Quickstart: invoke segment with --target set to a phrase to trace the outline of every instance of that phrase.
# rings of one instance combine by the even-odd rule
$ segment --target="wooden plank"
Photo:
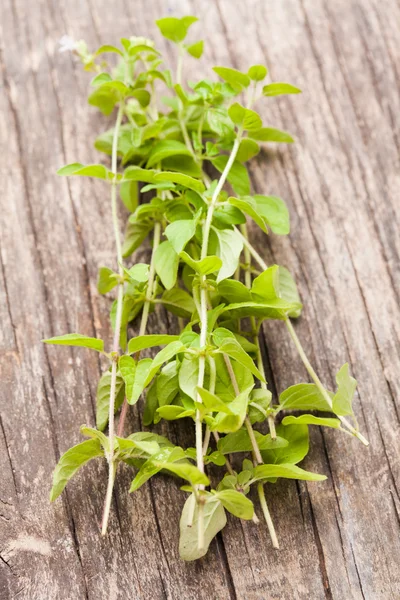
[[[60,453],[79,439],[79,425],[94,422],[94,396],[101,365],[89,352],[40,346],[41,337],[75,330],[112,339],[107,317],[108,300],[98,296],[95,286],[97,267],[114,261],[108,199],[101,184],[56,179],[54,170],[64,162],[97,160],[89,141],[104,128],[104,120],[84,105],[88,78],[70,56],[57,54],[57,40],[66,32],[92,46],[114,41],[127,34],[158,36],[153,21],[165,12],[165,6],[141,1],[130,3],[97,1],[41,2],[33,11],[25,0],[2,0],[4,46],[1,61],[0,132],[5,143],[0,166],[5,192],[0,197],[0,371],[0,465],[3,475],[0,496],[0,596],[6,598],[179,598],[192,599],[352,598],[395,599],[400,596],[399,487],[399,275],[398,200],[399,182],[398,5],[393,1],[362,0],[266,2],[229,0],[210,2],[176,0],[167,4],[173,15],[196,13],[204,23],[206,50],[198,75],[205,75],[210,64],[225,64],[247,69],[249,62],[269,64],[273,78],[294,82],[305,90],[300,98],[267,101],[259,106],[266,122],[292,131],[299,140],[293,148],[264,151],[251,167],[254,190],[282,195],[289,204],[294,229],[289,238],[265,238],[253,231],[267,261],[287,264],[296,275],[306,309],[296,328],[325,383],[332,386],[334,373],[347,359],[359,383],[357,415],[372,444],[368,450],[335,432],[312,432],[312,449],[305,466],[329,474],[325,484],[281,482],[267,494],[283,550],[273,551],[264,527],[231,520],[205,559],[194,565],[180,562],[177,552],[178,522],[183,497],[177,486],[159,477],[132,496],[126,493],[131,474],[122,468],[117,480],[109,537],[102,541],[98,529],[106,483],[105,465],[90,465],[54,506],[47,502],[49,476]],[[265,326],[266,365],[274,371],[272,386],[278,391],[307,377],[280,323]],[[193,445],[192,431],[164,424],[159,429],[180,444]],[[150,330],[173,331],[175,322],[161,310],[151,317]],[[129,428],[140,428],[140,411],[130,413]],[[160,41],[172,62],[174,50]]]

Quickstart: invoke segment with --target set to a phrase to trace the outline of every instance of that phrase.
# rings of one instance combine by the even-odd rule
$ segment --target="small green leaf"
[[[282,423],[284,425],[295,425],[299,424],[324,426],[335,428],[340,428],[340,420],[333,418],[327,418],[317,417],[313,415],[305,415],[307,414],[296,417],[291,415],[283,418]]]
[[[300,89],[290,84],[286,83],[277,82],[273,83],[263,86],[263,95],[268,97],[282,95],[292,94],[296,94],[301,93]]]
[[[263,465],[260,465],[254,468],[253,477],[256,481],[267,479],[273,479],[281,477],[283,478],[303,480],[314,481],[322,481],[328,478],[324,475],[306,471],[293,464],[281,464],[277,465],[267,464]]]
[[[142,263],[137,263],[128,269],[124,269],[126,275],[129,279],[129,281],[140,284],[141,283],[147,283],[149,276],[149,265]]]
[[[236,102],[228,108],[228,113],[230,118],[237,126],[241,126],[245,130],[259,130],[262,126],[262,121],[258,113],[250,109],[245,108]]]
[[[103,340],[91,337],[76,333],[71,333],[60,336],[58,336],[43,340],[42,341],[47,344],[73,346],[90,348],[102,353],[104,350],[104,342]]]
[[[236,159],[233,164],[227,178],[235,193],[240,196],[245,196],[250,194],[250,182],[247,170],[245,166]],[[222,173],[224,170],[228,161],[228,156],[224,155],[220,155],[211,161],[215,168]]]
[[[250,85],[250,80],[249,76],[235,69],[224,67],[213,67],[214,72],[231,86],[234,90],[240,91]]]
[[[217,283],[231,276],[236,270],[238,266],[241,253],[243,249],[243,242],[239,233],[235,230],[225,229],[224,230],[214,229],[218,240],[218,249],[217,253],[220,258],[222,265],[218,273],[217,279]]]
[[[198,399],[197,398],[197,391],[196,387],[198,383],[199,361],[197,356],[188,356],[183,358],[181,366],[179,370],[179,386],[182,391],[188,396],[194,400]]]
[[[188,242],[192,239],[195,234],[197,222],[194,218],[193,220],[177,220],[171,223],[167,226],[165,230],[165,234],[176,253],[179,254],[182,252]]]
[[[219,412],[213,420],[213,421],[209,426],[211,431],[217,431],[221,433],[229,433],[239,430],[245,420],[249,397],[252,387],[249,387],[238,395],[235,399],[230,402],[229,407],[231,414],[227,414],[224,412]]]
[[[262,456],[265,463],[282,464],[298,464],[308,454],[309,448],[309,433],[307,425],[285,425],[279,424],[276,429],[277,435],[287,441],[287,445],[280,447],[271,447],[261,451]]]
[[[162,295],[162,301],[164,305],[168,310],[174,314],[179,317],[185,318],[189,318],[193,314],[195,310],[195,305],[192,296],[185,291],[179,288],[174,288],[167,291]]]
[[[200,396],[203,403],[206,409],[210,412],[221,412],[230,415],[233,413],[229,407],[229,404],[225,404],[218,396],[205,389],[200,387],[196,387],[197,391]]]
[[[249,78],[254,81],[261,81],[266,77],[268,73],[268,69],[265,66],[261,65],[254,65],[249,68],[248,73]]]
[[[50,501],[54,501],[62,492],[68,482],[78,470],[83,465],[93,458],[100,456],[104,454],[98,439],[90,439],[70,448],[61,457],[53,474],[53,484],[50,495]]]
[[[218,442],[218,450],[225,455],[237,452],[248,452],[252,450],[252,443],[246,429],[240,429],[237,431],[229,434],[221,438]],[[276,439],[272,439],[270,434],[263,435],[254,429],[254,435],[260,450],[265,450],[283,448],[288,446],[288,441],[282,437],[278,436]]]
[[[168,462],[170,464],[176,461],[181,460],[186,458],[185,452],[179,447],[164,447],[144,463],[135,477],[131,484],[130,492],[136,491],[138,489],[149,479],[163,469],[163,465]]]
[[[126,355],[122,355],[119,359],[118,365],[120,373],[125,383],[125,395],[129,400],[132,396],[136,370],[136,364],[135,360],[131,357]]]
[[[281,298],[293,304],[293,306],[298,308],[293,308],[292,310],[288,311],[288,315],[293,318],[296,318],[300,316],[302,308],[301,300],[298,292],[296,284],[291,274],[285,267],[279,266],[279,284],[280,294]]]
[[[194,191],[200,194],[202,194],[205,190],[204,184],[199,180],[184,174],[180,173],[167,171],[162,172],[157,174],[153,179],[157,182],[171,182],[176,183]]]
[[[294,141],[293,137],[288,133],[275,128],[263,127],[259,129],[250,130],[249,137],[255,140],[265,142],[290,143],[293,143]]]
[[[174,287],[177,279],[179,264],[179,257],[170,241],[163,241],[157,248],[154,254],[154,263],[156,272],[165,288],[168,290]]]
[[[219,350],[223,353],[234,359],[238,362],[244,367],[248,369],[251,373],[261,381],[266,382],[264,377],[257,368],[253,360],[243,349],[239,343],[235,338],[225,338],[219,346]]]
[[[87,165],[83,165],[79,163],[73,163],[60,168],[57,172],[58,175],[66,175],[83,176],[92,177],[112,181],[115,176],[118,180],[120,177],[113,175],[115,174],[103,165],[99,164]]]
[[[91,427],[84,425],[80,426],[80,431],[83,436],[98,440],[100,443],[106,455],[106,457],[110,447],[109,444],[109,440],[107,436],[103,432]]]
[[[349,367],[348,363],[345,363],[336,375],[336,381],[338,385],[337,391],[333,398],[333,412],[340,416],[353,415],[352,402],[357,385],[357,381],[349,375]]]
[[[188,32],[189,27],[199,19],[193,16],[187,16],[182,18],[168,17],[157,20],[156,24],[160,30],[161,34],[167,39],[176,43],[182,42],[185,38]]]
[[[137,181],[125,181],[121,183],[120,188],[120,195],[123,202],[125,206],[129,211],[133,213],[136,209],[138,205],[139,194],[138,189],[138,185]]]
[[[106,371],[101,377],[98,383],[96,397],[96,425],[98,430],[103,431],[108,423],[109,411],[109,404],[111,385],[111,371]],[[125,391],[124,381],[122,377],[117,374],[116,382],[115,401],[115,413],[123,403]]]
[[[267,269],[254,279],[251,290],[251,294],[254,301],[259,302],[275,300],[280,297],[279,280],[279,269],[278,265],[273,265]]]
[[[129,340],[128,347],[128,353],[131,354],[141,351],[141,350],[157,346],[165,345],[178,340],[179,336],[175,335],[163,334],[146,335],[138,336]]]
[[[186,347],[179,341],[174,341],[170,343],[156,355],[151,364],[151,366],[143,385],[143,389],[148,385],[163,364],[167,362],[173,358],[177,354],[186,350]]]
[[[280,410],[309,410],[332,411],[332,407],[328,403],[315,384],[307,383],[293,385],[279,395]],[[333,393],[329,392],[330,397],[333,397]]]
[[[132,388],[132,393],[131,398],[127,397],[128,404],[134,404],[137,402],[146,386],[145,382],[151,368],[153,360],[149,358],[145,358],[138,361],[136,366],[135,375]]]
[[[183,143],[176,140],[163,140],[158,142],[154,145],[152,150],[148,159],[147,166],[148,168],[158,164],[166,158],[178,155],[179,156],[191,156],[191,153]]]
[[[247,161],[251,159],[259,153],[260,149],[259,145],[253,139],[245,138],[241,140],[239,148],[236,157],[238,161],[242,163]]]
[[[219,499],[210,494],[206,496],[206,501],[203,508],[204,532],[204,540],[203,547],[199,549],[198,530],[198,505],[193,494],[188,497],[185,503],[180,520],[180,529],[179,552],[181,559],[188,561],[196,560],[204,556],[207,552],[210,544],[213,539],[225,526],[227,521],[224,509]]]
[[[122,181],[139,181],[149,183],[154,183],[156,172],[150,169],[144,169],[135,165],[127,167],[124,172]]]
[[[285,203],[280,197],[272,196],[254,195],[253,197],[256,203],[259,214],[266,222],[274,233],[280,235],[287,235],[290,231],[290,226],[289,213]]]
[[[238,491],[234,490],[222,490],[215,494],[226,510],[238,518],[248,520],[252,520],[254,513],[254,506],[251,500]]]
[[[166,406],[158,407],[157,412],[160,416],[162,418],[166,420],[176,420],[181,418],[190,417],[194,417],[195,413],[194,409],[185,409],[184,407],[175,405],[170,405]]]
[[[181,259],[200,275],[206,275],[220,270],[223,265],[223,261],[219,257],[211,255],[204,258],[200,260],[195,260],[190,257],[185,251],[181,251],[179,255]]]
[[[210,482],[207,476],[194,465],[189,463],[185,464],[178,463],[180,464],[167,462],[162,464],[162,468],[165,469],[186,480],[192,485],[209,485]]]
[[[186,46],[186,49],[189,54],[195,58],[198,59],[202,56],[204,47],[204,44],[203,39],[199,41],[194,43],[190,45]]]
[[[229,197],[228,201],[231,205],[236,207],[241,210],[246,214],[250,216],[265,233],[268,233],[268,230],[265,221],[259,213],[257,204],[253,197],[249,196],[244,196],[240,198]]]
[[[100,267],[99,270],[97,286],[99,293],[105,294],[112,290],[119,282],[119,275],[107,267]]]
[[[139,247],[150,232],[153,227],[151,223],[143,222],[133,222],[128,221],[123,244],[122,251],[123,257],[125,258],[129,256]]]
[[[116,53],[120,55],[122,57],[124,56],[123,52],[118,48],[114,46],[110,45],[103,45],[98,49],[94,55],[94,57],[96,57],[102,54],[107,53]]]

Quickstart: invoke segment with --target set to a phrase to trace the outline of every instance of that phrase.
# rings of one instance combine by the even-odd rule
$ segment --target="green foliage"
[[[280,478],[320,481],[325,477],[296,466],[309,453],[309,424],[345,430],[367,442],[345,417],[354,417],[352,405],[356,384],[346,363],[336,375],[337,392],[328,392],[311,366],[289,318],[298,317],[303,309],[294,278],[283,265],[267,266],[248,238],[247,219],[253,221],[263,234],[288,235],[291,229],[287,205],[279,196],[253,194],[246,163],[259,153],[261,143],[293,143],[293,136],[279,129],[264,125],[255,105],[261,98],[300,93],[299,89],[287,83],[264,83],[269,71],[263,65],[253,65],[245,72],[225,66],[213,67],[220,80],[183,81],[183,61],[201,58],[204,41],[187,41],[189,29],[197,17],[167,17],[156,21],[161,34],[177,46],[177,63],[171,75],[153,41],[142,37],[121,38],[119,46],[105,45],[91,53],[82,41],[75,48],[86,70],[94,71],[88,102],[106,116],[115,112],[114,125],[96,137],[95,146],[106,158],[98,164],[73,163],[60,168],[58,174],[91,177],[107,181],[116,252],[115,260],[99,269],[97,287],[100,294],[114,293],[116,299],[109,310],[115,343],[107,354],[102,340],[74,333],[48,339],[44,343],[87,347],[102,353],[109,362],[97,386],[96,427],[84,426],[80,431],[90,439],[68,450],[61,458],[54,474],[51,499],[55,499],[78,469],[93,457],[105,456],[110,467],[102,530],[106,533],[117,466],[121,461],[137,470],[129,491],[136,491],[158,472],[185,480],[182,489],[190,494],[181,513],[179,552],[183,560],[194,560],[205,555],[212,539],[226,524],[226,511],[243,520],[255,517],[253,504],[247,495],[255,483],[262,509],[271,528],[262,485]],[[313,382],[296,384],[281,392],[278,403],[267,386],[258,336],[264,319],[283,321]],[[138,403],[135,421],[150,426],[164,420],[195,426],[196,446],[184,449],[151,432],[135,432],[123,438],[127,409],[143,395],[144,407]],[[177,335],[161,334],[154,328],[164,310],[179,318],[170,321]],[[243,453],[242,470],[234,472],[229,455]],[[215,480],[220,475],[216,490],[210,490],[207,471],[211,463]],[[140,358],[141,351],[165,345],[153,358]],[[280,424],[274,422],[280,411],[303,411],[307,414],[283,415]],[[123,238],[118,215],[129,213]],[[149,255],[145,262],[138,262],[135,251]],[[112,417],[122,407],[117,430]],[[327,411],[331,416],[316,416],[309,411]],[[149,315],[152,320],[152,334],[147,334]],[[252,427],[262,425],[264,434]]]

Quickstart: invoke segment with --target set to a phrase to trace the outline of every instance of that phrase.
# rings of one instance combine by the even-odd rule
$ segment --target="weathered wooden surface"
[[[0,599],[214,599],[354,599],[383,600],[400,598],[399,402],[400,244],[399,178],[400,48],[398,41],[400,9],[396,0],[245,0],[177,0],[168,2],[84,0],[50,1],[2,0],[0,127],[1,138],[0,253],[0,414]],[[108,300],[98,296],[95,285],[98,264],[111,264],[114,258],[108,199],[101,184],[56,178],[54,170],[65,162],[98,160],[90,142],[104,126],[103,119],[85,104],[88,77],[69,55],[57,53],[57,40],[66,32],[92,46],[115,42],[123,35],[157,35],[153,20],[168,13],[179,15],[193,13],[202,19],[207,44],[201,72],[213,63],[244,67],[257,62],[268,64],[275,79],[293,82],[305,91],[299,98],[264,101],[261,110],[267,123],[290,130],[298,138],[297,146],[262,153],[250,168],[255,190],[284,196],[292,213],[293,232],[289,238],[257,238],[266,260],[287,264],[297,276],[306,311],[296,327],[325,382],[331,386],[336,369],[347,359],[360,385],[355,411],[371,445],[368,449],[336,432],[312,430],[312,450],[306,466],[329,474],[325,484],[282,482],[268,492],[282,550],[273,552],[265,527],[231,520],[205,559],[196,564],[183,564],[177,555],[178,520],[183,498],[176,485],[158,478],[133,495],[128,495],[129,470],[119,472],[108,539],[99,537],[99,524],[106,482],[106,466],[99,463],[88,466],[54,505],[48,503],[50,475],[60,454],[79,439],[79,425],[94,422],[94,395],[101,364],[87,351],[43,347],[39,339],[71,330],[111,338],[107,316]],[[267,358],[274,372],[273,384],[278,391],[306,376],[281,324],[265,326]],[[193,439],[173,425],[167,434],[185,445]],[[151,319],[151,327],[173,327],[161,311]],[[130,427],[139,427],[139,412],[131,414]]]

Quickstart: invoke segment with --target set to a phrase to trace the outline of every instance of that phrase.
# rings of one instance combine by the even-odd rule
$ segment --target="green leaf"
[[[179,371],[179,386],[182,391],[188,396],[194,400],[198,399],[197,398],[197,392],[196,387],[198,383],[199,364],[199,360],[197,356],[193,357],[191,356],[189,357],[184,357]]]
[[[293,308],[292,310],[288,311],[288,315],[293,318],[296,318],[300,316],[302,308],[301,300],[298,292],[296,284],[291,274],[285,267],[279,266],[279,284],[280,294],[281,298],[293,304],[293,306],[298,308]]]
[[[314,481],[322,481],[328,478],[324,475],[306,471],[293,464],[281,464],[277,465],[265,464],[264,465],[260,465],[254,468],[253,477],[256,481],[267,479],[273,479],[281,477],[283,478],[303,480]]]
[[[268,69],[265,66],[261,65],[254,65],[249,68],[248,73],[249,78],[254,81],[261,81],[266,77],[268,73]]]
[[[136,366],[136,362],[131,356],[124,355],[119,358],[118,365],[120,373],[124,381],[125,385],[125,394],[128,400],[132,397],[134,381],[135,381]]]
[[[283,425],[281,424],[277,426],[276,431],[278,436],[284,438],[288,443],[283,447],[272,447],[261,451],[262,456],[265,463],[281,464],[284,463],[296,464],[302,460],[308,454],[309,448],[309,434],[307,425]]]
[[[44,344],[63,345],[90,348],[102,353],[104,350],[104,342],[103,340],[91,337],[76,333],[71,333],[42,340]]]
[[[156,143],[153,147],[147,162],[147,167],[150,167],[156,165],[165,159],[176,155],[183,156],[191,156],[191,153],[183,143],[176,140],[163,140]]]
[[[138,185],[137,181],[123,181],[120,186],[120,195],[123,202],[125,206],[129,211],[133,213],[136,209],[138,205],[139,194],[138,189]]]
[[[228,200],[231,205],[236,207],[241,210],[246,214],[250,216],[265,233],[269,233],[265,221],[259,213],[257,204],[254,198],[250,196],[244,196],[239,199],[233,197],[229,197]]]
[[[109,451],[110,447],[108,438],[103,432],[91,427],[84,425],[80,426],[80,431],[83,436],[98,440],[100,443],[106,455]]]
[[[245,196],[250,194],[250,181],[246,167],[236,160],[233,164],[227,178],[235,193],[240,196]],[[222,173],[223,172],[228,161],[228,157],[225,155],[221,155],[211,160],[215,168]]]
[[[251,294],[248,288],[242,283],[238,281],[231,279],[225,279],[218,284],[218,290],[222,297],[226,299],[229,303],[238,302],[251,302],[252,300]]]
[[[211,130],[216,133],[219,137],[223,138],[231,135],[234,129],[231,119],[229,118],[227,110],[223,107],[216,107],[207,110],[207,118],[208,124]],[[207,152],[209,158],[215,154],[214,150],[216,148],[212,146],[207,146],[210,148],[210,152]],[[218,154],[218,150],[217,148],[216,154]],[[211,152],[212,148],[213,152]]]
[[[128,221],[123,244],[122,249],[122,253],[124,258],[130,256],[142,243],[152,229],[152,224],[145,222],[133,222]]]
[[[138,283],[147,283],[149,276],[149,265],[142,263],[137,263],[129,269],[124,269],[125,273],[131,282]]]
[[[221,412],[232,416],[232,411],[229,407],[229,405],[224,403],[219,397],[207,390],[201,387],[196,387],[196,389],[201,398],[202,402],[209,413],[210,412]]]
[[[324,426],[335,428],[340,428],[340,420],[333,418],[326,418],[318,417],[311,415],[306,414],[296,417],[292,415],[284,417],[282,421],[282,425],[295,425],[299,424]]]
[[[336,375],[336,381],[338,385],[337,391],[333,398],[333,412],[340,416],[353,415],[352,402],[357,385],[357,381],[349,375],[349,367],[348,363],[345,363]]]
[[[194,465],[189,463],[185,464],[179,463],[180,464],[167,462],[162,464],[162,468],[169,471],[173,473],[179,477],[188,481],[192,486],[197,485],[209,485],[210,482],[207,476]]]
[[[279,269],[278,265],[273,265],[267,269],[254,279],[251,290],[251,294],[254,301],[259,302],[276,300],[280,296],[279,281]]]
[[[185,38],[188,32],[189,27],[199,19],[193,16],[187,16],[182,18],[168,17],[157,20],[156,24],[159,28],[162,35],[167,39],[176,43],[182,42]]]
[[[243,106],[236,102],[229,107],[228,112],[230,118],[237,126],[241,127],[245,130],[259,130],[262,126],[262,121],[258,113],[250,109],[244,108]]]
[[[252,444],[246,429],[239,429],[238,431],[231,433],[221,438],[218,442],[218,450],[225,455],[238,452],[248,452],[252,451]],[[260,450],[278,449],[288,446],[288,442],[285,438],[278,436],[276,439],[272,439],[270,434],[263,435],[254,429],[254,435]]]
[[[140,397],[144,389],[148,385],[145,382],[152,365],[152,359],[148,358],[143,359],[139,360],[136,366],[135,375],[132,388],[132,393],[131,398],[127,397],[128,404],[135,404]]]
[[[180,520],[180,529],[179,552],[181,559],[188,561],[197,560],[206,554],[212,540],[217,534],[221,530],[225,527],[227,521],[224,509],[219,499],[212,495],[207,495],[203,509],[204,531],[204,539],[203,548],[199,549],[198,534],[198,505],[193,494],[188,497],[185,503]]]
[[[100,267],[99,270],[97,286],[99,293],[105,294],[112,290],[119,282],[119,275],[111,269],[107,267]]]
[[[230,375],[228,371],[222,354],[216,354],[214,357],[216,364],[216,378],[215,393],[223,402],[230,403],[237,396],[233,387]],[[252,374],[239,363],[233,360],[232,366],[239,389],[241,391],[247,390],[253,386],[254,382]]]
[[[165,345],[178,340],[179,336],[175,335],[163,334],[152,334],[146,335],[138,336],[129,340],[128,347],[128,353],[132,354],[151,347]]]
[[[296,94],[301,93],[300,89],[288,83],[277,82],[275,83],[268,84],[264,86],[262,91],[264,96],[270,97],[273,96],[292,94]]]
[[[266,419],[266,415],[271,403],[272,397],[272,393],[266,389],[261,388],[253,390],[250,399],[248,416],[252,425],[253,424],[258,422],[262,422]]]
[[[196,232],[197,220],[193,219],[194,220],[178,220],[171,223],[167,226],[165,230],[165,234],[176,253],[180,254],[188,242],[192,239]]]
[[[266,222],[274,233],[280,235],[287,235],[290,231],[290,222],[288,210],[284,201],[280,197],[272,196],[254,195],[253,197],[256,203],[259,214]]]
[[[230,85],[234,90],[240,91],[250,85],[250,80],[249,76],[235,69],[224,67],[213,67],[213,71],[220,77]]]
[[[239,148],[236,157],[239,162],[245,162],[251,159],[259,153],[260,149],[259,145],[253,139],[245,138],[241,140]]]
[[[61,494],[69,480],[74,476],[78,469],[90,460],[96,457],[105,455],[104,454],[98,439],[90,439],[72,447],[62,455],[53,473],[53,483],[50,495],[50,501],[54,501]]]
[[[243,349],[239,343],[235,338],[225,338],[219,346],[220,352],[226,354],[230,357],[234,359],[247,369],[256,377],[261,381],[265,382],[265,378],[263,376],[257,368],[253,360]]]
[[[238,491],[234,490],[222,490],[215,494],[226,510],[235,516],[241,519],[250,520],[253,518],[254,512],[254,506],[250,499]]]
[[[120,55],[122,57],[124,56],[123,52],[118,48],[114,46],[110,45],[103,45],[95,52],[94,57],[96,57],[104,53],[116,53]]]
[[[309,410],[332,411],[332,408],[315,384],[307,383],[302,383],[291,386],[282,392],[279,397],[280,410]],[[329,392],[330,397],[333,397],[333,393]]]
[[[186,350],[186,347],[179,341],[175,341],[170,343],[156,355],[152,362],[151,367],[144,382],[143,389],[148,385],[163,364],[167,362],[173,358],[177,354]]]
[[[103,431],[108,423],[109,411],[109,404],[111,385],[111,371],[106,371],[101,377],[98,383],[96,397],[96,426],[99,431]],[[115,413],[123,403],[125,391],[124,381],[122,377],[117,374],[116,382],[115,401]]]
[[[179,264],[179,257],[170,241],[163,241],[157,248],[154,254],[154,263],[156,272],[165,288],[168,290],[174,287],[177,279]]]
[[[222,268],[223,262],[219,257],[211,255],[204,258],[200,260],[195,260],[190,257],[185,251],[181,251],[179,255],[184,262],[200,275],[206,275],[217,271]]]
[[[213,420],[209,427],[211,431],[217,431],[221,433],[229,433],[239,430],[245,420],[249,397],[252,387],[249,387],[238,395],[235,399],[230,402],[229,407],[231,414],[219,412]]]
[[[254,140],[265,142],[290,143],[293,143],[294,141],[293,137],[289,133],[275,128],[266,127],[262,127],[259,129],[251,130],[248,136]]]
[[[205,190],[204,184],[199,180],[184,174],[177,172],[164,171],[158,174],[153,178],[157,182],[171,182],[176,183],[194,191],[200,194],[204,192]]]
[[[157,389],[158,377],[149,387],[146,396],[145,403],[145,407],[143,413],[143,425],[147,427],[151,425],[157,418],[156,413],[159,403],[157,395]]]
[[[204,47],[204,43],[202,39],[199,41],[194,43],[186,47],[187,52],[192,56],[197,59],[198,59],[202,56]]]
[[[162,295],[162,300],[164,305],[168,310],[174,314],[179,317],[185,318],[189,318],[194,312],[196,310],[192,296],[185,291],[179,288],[174,288],[167,291]]]
[[[235,230],[226,229],[222,230],[218,229],[214,229],[218,240],[218,250],[217,252],[222,262],[222,266],[218,272],[217,283],[231,276],[236,270],[238,266],[241,253],[243,249],[243,242],[239,233]]]
[[[186,458],[185,452],[179,447],[164,447],[144,463],[132,482],[130,489],[130,493],[138,489],[149,479],[154,475],[162,470],[164,464],[168,463],[170,464],[176,461],[181,460]]]
[[[195,413],[194,409],[185,409],[184,407],[176,405],[170,405],[166,406],[158,407],[157,412],[160,417],[166,420],[175,420],[187,417],[194,417]]]
[[[149,169],[144,169],[135,165],[127,167],[124,172],[122,181],[139,181],[149,183],[154,183],[155,179],[156,171]]]
[[[87,165],[83,165],[80,163],[73,163],[58,169],[57,174],[61,176],[68,176],[72,175],[77,176],[83,176],[92,177],[112,181],[114,178],[114,173],[107,168],[103,165],[99,164]]]

